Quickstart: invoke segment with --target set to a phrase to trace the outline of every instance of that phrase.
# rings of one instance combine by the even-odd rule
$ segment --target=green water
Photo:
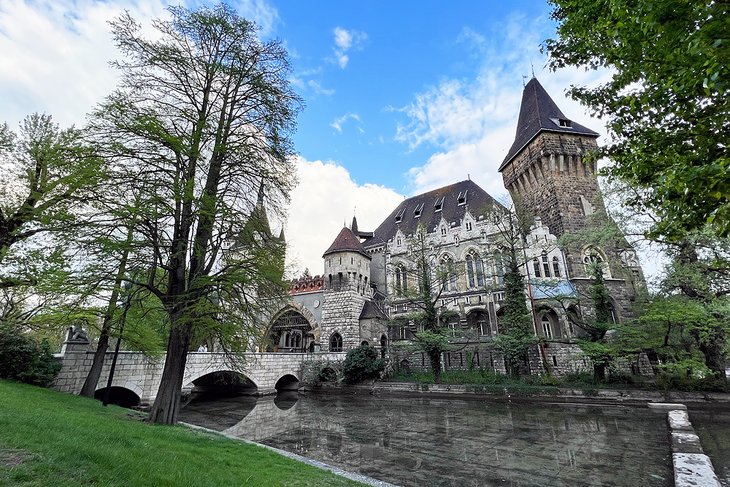
[[[249,397],[208,401],[194,401],[182,410],[182,420],[223,431],[403,486],[673,486],[666,415],[638,407],[576,405],[522,404],[498,402],[368,396],[295,395],[254,399]]]

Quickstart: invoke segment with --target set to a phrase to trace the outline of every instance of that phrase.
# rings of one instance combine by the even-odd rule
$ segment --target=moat
[[[194,400],[181,411],[181,420],[289,451],[345,469],[404,486],[669,486],[673,485],[669,437],[666,416],[641,407],[602,405],[488,402],[483,400],[470,400],[359,396],[302,395],[290,393],[274,397],[244,397]]]

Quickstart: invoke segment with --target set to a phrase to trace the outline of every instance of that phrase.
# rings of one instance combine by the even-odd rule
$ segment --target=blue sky
[[[347,1],[240,0],[231,3],[242,15],[260,24],[262,39],[279,38],[290,52],[292,66],[291,83],[305,101],[294,140],[299,156],[295,159],[299,184],[292,194],[286,218],[272,222],[275,229],[284,228],[289,242],[288,261],[292,276],[307,267],[314,275],[322,270],[321,255],[347,221],[356,213],[361,229],[374,229],[404,197],[470,178],[496,197],[507,196],[497,169],[514,138],[524,77],[534,72],[567,116],[603,134],[604,123],[590,117],[578,103],[565,98],[564,92],[571,84],[592,85],[606,79],[608,73],[571,69],[549,72],[539,44],[555,33],[549,6],[540,0],[504,2],[454,0]],[[115,86],[117,75],[107,64],[117,56],[106,23],[126,9],[147,28],[153,18],[166,17],[165,0],[0,0],[0,118],[15,127],[24,116],[35,111],[50,113],[63,126],[84,123],[85,115]],[[188,7],[205,2],[190,0]]]

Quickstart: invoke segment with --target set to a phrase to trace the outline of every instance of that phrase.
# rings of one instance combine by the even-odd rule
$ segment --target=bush
[[[8,379],[41,386],[47,386],[53,381],[60,370],[61,366],[54,358],[49,345],[45,340],[39,343],[33,338],[9,327],[0,327],[0,378]]]
[[[349,351],[343,363],[343,368],[344,380],[349,384],[354,384],[369,379],[377,378],[385,367],[385,361],[379,358],[377,350],[369,345],[362,345]]]

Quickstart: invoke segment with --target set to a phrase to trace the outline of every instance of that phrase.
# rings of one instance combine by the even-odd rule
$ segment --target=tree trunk
[[[721,341],[717,340],[713,340],[708,344],[700,344],[699,348],[705,357],[705,365],[712,371],[714,376],[719,379],[726,379],[725,362],[723,358],[723,349],[724,341]]]
[[[81,390],[80,395],[86,397],[93,398],[95,394],[98,383],[104,363],[106,352],[108,348],[109,338],[109,334],[108,332],[109,326],[106,322],[102,327],[92,364]]]
[[[97,346],[91,367],[83,385],[80,394],[82,396],[93,398],[96,390],[103,366],[109,341],[109,333],[123,277],[126,272],[126,268],[129,255],[129,247],[132,241],[133,235],[133,226],[129,226],[128,230],[125,245],[115,279],[115,283],[106,309],[102,326]]]
[[[441,367],[441,351],[432,350],[428,354],[432,372],[433,374],[435,383],[440,383]]]
[[[190,336],[191,327],[187,326],[174,327],[171,332],[160,386],[155,400],[150,412],[149,421],[154,423],[171,425],[176,423],[180,405],[180,401]]]

